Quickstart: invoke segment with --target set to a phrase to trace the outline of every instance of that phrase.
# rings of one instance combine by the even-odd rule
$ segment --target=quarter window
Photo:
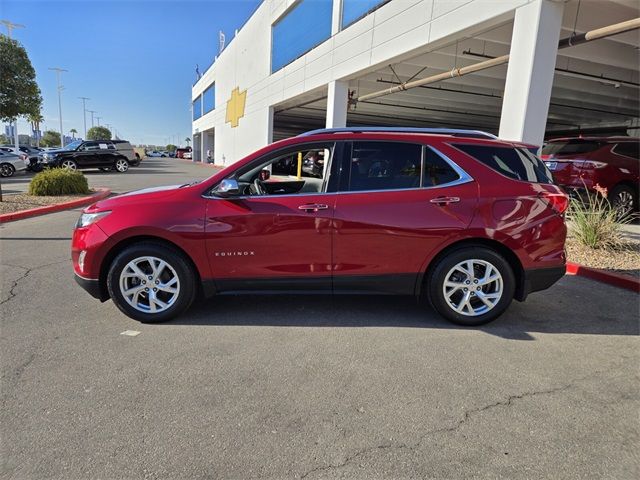
[[[507,177],[517,180],[538,183],[553,183],[552,176],[543,161],[526,149],[522,148],[504,147],[499,147],[483,145],[457,144],[455,147],[497,172]]]
[[[422,146],[417,144],[384,142],[353,142],[349,176],[349,191],[356,191],[405,189],[420,188],[422,154]]]
[[[425,158],[423,182],[423,186],[426,187],[437,186],[453,182],[459,179],[460,177],[452,167],[438,154],[429,148],[426,148],[425,153]]]

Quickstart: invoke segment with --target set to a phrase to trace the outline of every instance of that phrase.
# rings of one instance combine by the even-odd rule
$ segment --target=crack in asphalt
[[[29,268],[16,265],[6,264],[1,264],[5,266],[26,270],[23,274],[15,280],[13,281],[8,293],[8,297],[0,301],[0,305],[3,305],[7,303],[11,300],[16,297],[15,290],[20,282],[26,278],[34,271],[43,268],[63,263],[70,261],[66,259],[54,262]]]
[[[342,468],[348,465],[358,458],[366,454],[379,450],[398,449],[396,450],[408,449],[412,450],[420,446],[424,440],[433,435],[452,432],[457,430],[470,420],[474,416],[497,407],[508,407],[514,404],[515,400],[541,395],[548,395],[567,390],[575,386],[577,382],[583,381],[591,377],[605,373],[618,367],[625,362],[620,362],[608,369],[597,371],[583,377],[573,380],[572,382],[558,387],[512,395],[505,400],[501,400],[484,406],[466,410],[461,418],[453,425],[428,431],[421,435],[417,441],[411,444],[403,443],[387,443],[361,449],[350,455],[346,456],[342,462],[335,464],[318,466],[300,475],[299,479],[304,479],[315,473]]]

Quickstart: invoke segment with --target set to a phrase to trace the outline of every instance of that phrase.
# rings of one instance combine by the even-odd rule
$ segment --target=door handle
[[[447,205],[447,204],[460,202],[460,198],[458,197],[446,197],[442,196],[444,197],[438,197],[430,200],[430,203],[432,203],[436,204],[440,206]]]
[[[317,212],[320,210],[325,210],[329,208],[328,205],[322,204],[304,204],[304,205],[297,206],[299,210],[303,210],[307,212]]]

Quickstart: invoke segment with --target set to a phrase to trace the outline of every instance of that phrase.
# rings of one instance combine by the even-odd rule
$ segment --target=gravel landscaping
[[[2,203],[0,201],[0,214],[14,213],[15,212],[66,202],[89,196],[86,194],[55,196],[36,196],[25,194],[4,194]]]
[[[580,264],[589,267],[612,271],[617,273],[621,273],[640,278],[640,242],[629,239],[618,248],[614,250],[602,249],[592,249],[581,244],[570,236],[567,240],[566,246],[568,261]]]

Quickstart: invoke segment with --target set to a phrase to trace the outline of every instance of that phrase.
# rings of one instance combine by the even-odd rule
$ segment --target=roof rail
[[[319,134],[346,133],[362,133],[366,132],[395,133],[412,133],[435,134],[474,138],[486,138],[497,139],[498,137],[492,134],[478,130],[453,129],[441,128],[426,128],[404,127],[344,127],[342,128],[329,128],[313,130],[301,134],[298,136],[307,136]]]

